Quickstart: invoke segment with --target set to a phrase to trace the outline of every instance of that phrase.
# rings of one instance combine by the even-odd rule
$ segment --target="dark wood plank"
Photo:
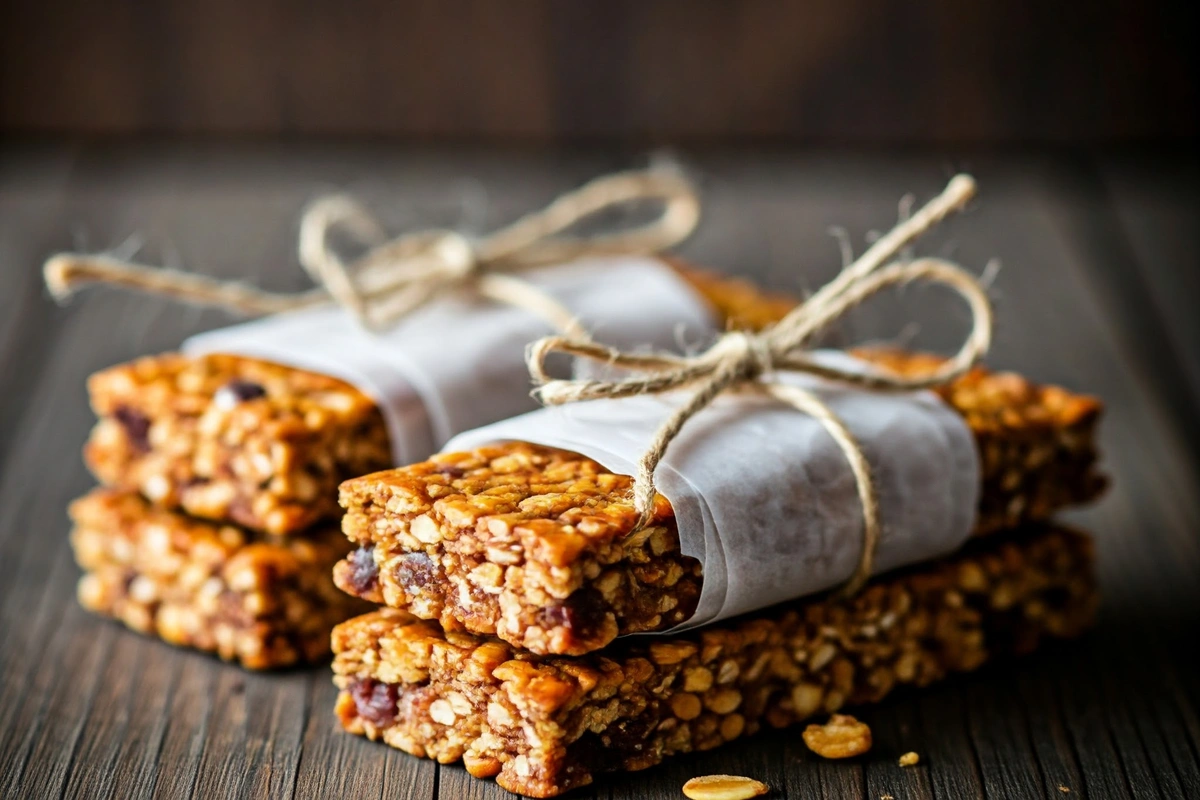
[[[1024,709],[1009,701],[1005,688],[1012,680],[1011,673],[998,680],[994,670],[986,676],[975,676],[963,689],[963,708],[968,721],[968,729],[972,745],[979,763],[985,796],[1003,796],[1007,794],[1024,797],[1046,796],[1035,751],[1031,744]]]
[[[73,619],[82,612],[64,604],[57,598],[49,596],[47,605],[57,606],[58,613],[35,614],[34,621],[50,622],[39,630],[30,632],[29,650],[19,656],[6,658],[6,676],[21,676],[22,682],[6,689],[2,717],[11,726],[0,751],[5,768],[0,775],[5,796],[50,796],[59,794],[75,750],[83,732],[83,723],[100,685],[98,674],[104,665],[112,646],[113,631],[98,631],[88,637],[72,636],[70,628],[45,618],[62,615]],[[68,660],[81,672],[73,681],[65,681],[55,668],[55,664]],[[59,564],[67,568],[53,570],[49,575],[70,581],[67,555],[60,550]]]
[[[929,773],[931,787],[935,797],[945,799],[958,797],[969,798],[984,798],[982,770],[974,744],[970,736],[962,706],[962,690],[959,683],[933,688],[917,701],[919,727],[910,747],[921,756]]]
[[[1200,453],[1200,425],[1193,411],[1200,397],[1192,384],[1195,360],[1191,355],[1188,315],[1181,306],[1200,297],[1200,283],[1195,276],[1196,252],[1194,235],[1168,236],[1158,250],[1151,251],[1140,228],[1137,248],[1115,200],[1093,162],[1082,161],[1053,175],[1054,214],[1064,233],[1077,243],[1080,260],[1073,262],[1094,296],[1096,309],[1110,319],[1125,369],[1150,390],[1193,455]],[[1153,216],[1161,225],[1181,227],[1180,213],[1200,209],[1200,195],[1180,188],[1179,181],[1200,174],[1195,158],[1184,158],[1179,161],[1179,173],[1163,180],[1158,195],[1171,210]]]
[[[1175,358],[1169,370],[1182,376],[1193,398],[1200,398],[1200,359],[1189,357],[1195,342],[1200,340],[1200,316],[1195,313],[1196,304],[1200,301],[1200,234],[1194,222],[1200,215],[1200,163],[1192,153],[1181,154],[1173,161],[1171,170],[1164,170],[1144,155],[1133,154],[1098,157],[1092,162],[1112,206],[1115,221],[1135,258],[1139,277],[1144,281],[1148,302],[1141,304],[1143,310],[1160,320]]]
[[[37,374],[54,339],[53,333],[65,317],[61,314],[47,314],[41,300],[45,292],[40,281],[39,266],[46,253],[71,245],[66,186],[77,158],[78,147],[14,146],[0,149],[0,266],[0,371],[7,384],[20,380],[27,385],[31,374]],[[0,419],[18,419],[31,395],[26,391],[6,391],[0,394]],[[15,425],[0,426],[0,464],[16,430]]]
[[[160,743],[158,760],[143,772],[139,770],[135,775],[138,782],[151,782],[153,796],[172,797],[193,797],[199,778],[199,766],[209,737],[213,734],[211,721],[215,711],[212,700],[215,694],[218,675],[210,659],[197,657],[193,654],[182,654],[184,662],[172,694],[164,699],[165,729]]]
[[[1043,784],[1043,793],[1050,798],[1060,794],[1081,793],[1082,783],[1078,755],[1066,731],[1060,706],[1051,682],[1043,677],[1047,670],[1043,665],[1056,672],[1069,674],[1079,666],[1064,647],[1045,658],[1039,658],[1037,664],[1020,670],[1016,677],[1017,699],[1027,718],[1028,733],[1036,756]]]
[[[81,737],[71,756],[63,797],[110,798],[149,797],[153,782],[154,768],[167,720],[165,705],[172,695],[179,676],[179,668],[164,669],[151,651],[160,645],[137,637],[117,637],[107,664],[100,674],[98,691],[82,722],[87,735]]]
[[[928,737],[920,729],[919,693],[903,691],[887,703],[864,717],[872,729],[873,746],[866,766],[866,796],[872,798],[890,795],[897,800],[931,800],[935,797],[929,763],[930,754],[926,751],[917,753],[925,762],[911,767],[901,767],[898,763],[900,756],[917,748],[914,741],[928,741]],[[973,795],[969,792],[960,792],[957,796],[967,798]]]

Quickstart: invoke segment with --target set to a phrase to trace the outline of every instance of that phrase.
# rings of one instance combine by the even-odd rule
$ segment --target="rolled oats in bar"
[[[78,585],[78,599],[86,609],[119,620],[132,629],[178,645],[208,651],[252,669],[267,669],[323,660],[329,656],[329,635],[334,625],[366,610],[369,606],[337,590],[330,577],[331,566],[346,553],[347,543],[333,525],[312,530],[302,537],[275,537],[249,532],[231,525],[218,525],[155,508],[134,493],[99,488],[72,503],[70,513],[75,525],[70,538],[78,564],[85,571]]]
[[[675,636],[625,639],[600,652],[578,657],[536,656],[495,638],[443,631],[439,624],[386,608],[343,623],[333,633],[335,682],[340,690],[336,714],[346,730],[446,764],[461,759],[472,776],[494,777],[507,791],[548,798],[589,783],[600,773],[644,770],[671,755],[712,748],[765,727],[779,728],[850,706],[877,702],[899,685],[925,686],[952,673],[971,670],[998,655],[1030,652],[1045,638],[1076,636],[1091,622],[1096,601],[1092,546],[1087,535],[1059,528],[1034,528],[974,541],[952,557],[875,579],[856,598],[798,601]]]
[[[85,460],[98,479],[107,485],[137,491],[161,507],[274,534],[293,533],[338,515],[337,486],[342,481],[394,465],[388,425],[377,404],[361,390],[337,378],[254,358],[217,354],[190,356],[171,354],[148,357],[99,372],[89,379],[90,402],[100,418],[85,448]],[[788,299],[765,295],[743,281],[718,277],[678,264],[671,265],[722,325],[759,328],[782,317],[793,304]],[[520,366],[520,401],[531,405]],[[413,419],[426,413],[415,407],[404,413]],[[514,358],[521,358],[520,346],[513,348]]]
[[[666,630],[692,618],[704,581],[700,561],[683,554],[672,505],[660,494],[651,525],[633,533],[638,518],[630,498],[631,477],[611,472],[593,460],[563,450],[516,442],[439,455],[428,461],[351,480],[342,485],[343,531],[359,547],[335,568],[336,584],[351,594],[438,621],[446,629],[492,635],[533,653],[578,655],[597,650],[624,633]],[[973,532],[982,534],[1047,518],[1053,511],[1095,498],[1105,483],[1097,471],[1094,435],[1100,403],[1055,387],[1034,385],[1017,375],[977,369],[937,390],[944,401],[966,421],[980,456],[981,492]],[[858,354],[895,371],[927,371],[933,356],[878,351]]]

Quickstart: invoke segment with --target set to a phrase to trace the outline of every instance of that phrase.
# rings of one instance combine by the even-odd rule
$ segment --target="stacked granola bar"
[[[980,540],[950,560],[878,579],[853,600],[798,603],[673,637],[625,639],[601,651],[574,657],[532,655],[494,637],[452,632],[401,610],[382,609],[339,625],[334,632],[338,719],[347,730],[444,763],[462,760],[472,776],[493,777],[507,790],[532,797],[550,797],[588,783],[602,772],[643,770],[674,754],[708,749],[766,727],[782,727],[847,705],[877,702],[897,686],[925,686],[954,672],[972,670],[997,655],[1030,652],[1043,638],[1073,636],[1088,626],[1096,602],[1090,539],[1072,531],[1051,528],[1026,531],[997,542]]]
[[[320,660],[329,655],[329,635],[333,626],[366,607],[336,590],[329,578],[331,566],[346,553],[346,543],[334,524],[327,523],[301,535],[285,537],[256,533],[236,526],[200,520],[155,507],[135,493],[100,487],[74,502],[69,510],[75,526],[70,539],[79,565],[85,572],[78,585],[78,599],[87,609],[119,620],[135,631],[158,636],[169,643],[208,651],[252,669],[267,669]]]
[[[332,568],[354,548],[337,530],[337,487],[342,481],[389,467],[392,449],[382,412],[366,394],[336,378],[251,358],[218,354],[192,357],[172,353],[144,358],[99,372],[87,384],[98,421],[84,449],[85,462],[104,487],[78,500],[71,508],[75,556],[84,573],[77,592],[84,607],[171,642],[213,652],[251,668],[274,668],[328,657],[331,627],[369,606],[333,588]],[[738,325],[762,325],[786,313],[787,302],[763,296],[748,285],[674,265],[721,320]]]
[[[221,354],[195,358],[166,353],[110,368],[93,375],[88,382],[91,404],[100,418],[84,448],[85,462],[103,485],[71,505],[73,549],[83,573],[77,596],[83,607],[174,644],[211,652],[252,669],[270,669],[327,659],[331,627],[365,609],[365,604],[335,589],[330,568],[351,549],[337,531],[335,485],[347,476],[389,465],[389,446],[381,414],[367,396],[340,380],[249,358]]]
[[[599,772],[643,769],[674,753],[707,749],[767,726],[779,727],[850,704],[876,701],[898,684],[923,685],[1006,652],[1026,652],[1045,636],[1071,636],[1086,627],[1096,601],[1090,541],[1083,534],[1042,524],[1055,511],[1096,498],[1105,485],[1096,468],[1095,431],[1101,408],[1095,399],[980,368],[936,390],[972,431],[980,457],[980,497],[972,540],[962,551],[941,561],[878,577],[853,599],[807,598],[678,635],[612,641],[620,634],[666,630],[692,617],[705,577],[699,561],[682,554],[674,510],[660,495],[650,524],[640,528],[630,497],[631,479],[575,453],[518,441],[437,456],[425,462],[349,480],[341,486],[344,533],[358,548],[337,565],[334,579],[347,593],[389,607],[344,623],[333,632],[339,719],[347,730],[444,763],[462,759],[471,773],[523,794],[546,798],[590,782]],[[896,372],[927,371],[931,356],[866,351],[859,355]]]

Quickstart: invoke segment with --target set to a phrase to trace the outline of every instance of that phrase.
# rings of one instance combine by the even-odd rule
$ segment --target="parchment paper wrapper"
[[[457,433],[537,408],[524,358],[527,343],[554,332],[550,324],[528,311],[471,296],[466,292],[425,305],[382,334],[367,332],[343,309],[331,307],[282,314],[201,334],[185,341],[182,350],[191,355],[219,352],[253,357],[335,377],[349,382],[377,402],[387,423],[396,464],[422,461]],[[713,334],[715,322],[705,301],[672,270],[652,258],[617,257],[585,259],[561,266],[527,271],[520,276],[554,296],[603,342],[623,348],[679,349],[680,342],[704,342]]]
[[[679,631],[839,586],[853,574],[863,547],[863,517],[853,476],[843,453],[817,420],[766,397],[723,395],[687,423],[658,467],[655,484],[675,509],[683,553],[701,560],[705,576],[697,613]],[[871,393],[849,389],[809,376],[782,373],[777,380],[816,390],[854,434],[869,458],[880,499],[882,533],[873,564],[876,573],[938,557],[956,549],[969,535],[976,514],[980,476],[974,440],[963,419],[932,393]],[[576,451],[617,472],[630,475],[658,427],[683,398],[678,394],[583,402],[543,409],[456,436],[446,447],[450,452],[497,442],[519,440]],[[822,360],[868,368],[841,353],[820,353]]]

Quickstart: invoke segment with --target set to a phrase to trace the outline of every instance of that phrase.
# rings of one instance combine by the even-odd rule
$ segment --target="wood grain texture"
[[[9,0],[0,6],[0,130],[67,133],[304,134],[540,141],[608,140],[722,142],[746,139],[844,143],[1118,141],[1192,137],[1197,133],[1196,32],[1177,2],[1124,0],[1066,5],[1023,0],[838,0],[834,2],[691,0],[378,0],[299,4],[282,0],[113,0]]]
[[[1194,323],[1196,241],[1184,214],[1198,203],[1193,160],[1117,156],[880,154],[711,151],[685,158],[707,191],[706,218],[685,255],[789,292],[817,287],[835,273],[839,257],[827,226],[844,225],[860,249],[869,230],[889,226],[903,192],[929,197],[956,168],[972,169],[983,191],[974,208],[921,246],[979,268],[994,255],[1004,260],[993,290],[1000,317],[992,363],[1101,395],[1110,407],[1102,438],[1115,487],[1101,506],[1072,516],[1096,533],[1105,606],[1094,634],[921,691],[904,691],[860,713],[876,733],[873,752],[851,763],[822,762],[805,749],[796,730],[767,733],[716,751],[675,759],[644,773],[607,779],[577,794],[580,798],[675,798],[686,778],[711,771],[750,775],[766,781],[780,798],[1172,798],[1200,796],[1200,672],[1194,668],[1194,635],[1200,627],[1200,509],[1193,372],[1186,345]],[[331,713],[335,692],[326,667],[260,676],[150,640],[84,614],[72,599],[77,572],[67,548],[65,504],[90,486],[77,454],[91,422],[82,380],[97,367],[174,346],[182,337],[226,318],[108,291],[95,291],[60,309],[44,297],[37,271],[42,257],[63,247],[117,248],[137,234],[144,258],[291,289],[304,284],[293,254],[296,214],[318,192],[344,187],[365,196],[395,228],[447,223],[478,231],[503,223],[594,174],[635,162],[613,153],[398,150],[391,147],[131,145],[97,143],[76,147],[6,147],[0,160],[0,367],[0,797],[174,798],[228,796],[387,798],[502,798],[510,795],[452,765],[440,766],[340,732]],[[897,337],[916,346],[949,347],[966,328],[966,316],[943,294],[914,289],[856,312],[842,333],[843,341]],[[910,749],[921,754],[920,766],[901,769],[895,760]]]

